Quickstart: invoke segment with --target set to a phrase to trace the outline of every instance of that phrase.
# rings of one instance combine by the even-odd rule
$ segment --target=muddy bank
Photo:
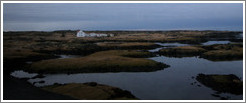
[[[216,91],[224,93],[230,93],[234,94],[239,95],[243,94],[243,82],[236,76],[232,74],[228,75],[210,75],[202,74],[198,74],[196,78],[196,80],[203,84],[204,85],[210,88],[211,88]]]
[[[78,83],[62,84],[55,84],[51,86],[48,86],[42,87],[42,89],[48,91],[64,95],[69,96],[73,98],[84,100],[123,100],[138,99],[128,91],[119,89],[119,88],[109,86],[95,83],[96,82],[90,82],[88,83],[80,83],[82,84]]]

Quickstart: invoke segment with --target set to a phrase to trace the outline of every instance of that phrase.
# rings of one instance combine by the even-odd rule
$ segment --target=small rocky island
[[[228,75],[210,75],[202,74],[198,74],[196,78],[196,80],[205,85],[206,86],[207,86],[219,92],[226,93],[230,93],[234,94],[239,95],[243,94],[243,81],[242,81],[236,76],[232,74]]]
[[[95,83],[96,82],[88,82],[90,83],[85,83],[81,84],[77,83],[63,84],[56,84],[49,86],[42,87],[42,89],[48,91],[56,93],[61,94],[72,97],[73,98],[83,100],[122,100],[137,99],[136,97],[132,95],[129,91],[119,89],[119,88],[109,86]]]

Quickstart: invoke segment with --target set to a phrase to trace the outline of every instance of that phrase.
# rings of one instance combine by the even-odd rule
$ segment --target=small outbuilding
[[[77,37],[111,37],[115,35],[112,34],[101,34],[91,33],[87,34],[81,30],[77,31]]]

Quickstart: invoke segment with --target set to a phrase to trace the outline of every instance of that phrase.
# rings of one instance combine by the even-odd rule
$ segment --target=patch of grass
[[[217,91],[226,93],[230,93],[238,95],[241,95],[243,92],[243,82],[236,76],[232,74],[228,75],[211,75],[199,74],[196,78],[196,80],[200,82],[206,86],[211,88]]]
[[[216,44],[212,45],[200,46],[201,47],[209,51],[212,50],[230,50],[240,48],[242,48],[244,46],[240,43],[233,43],[229,44]]]
[[[104,48],[113,49],[153,49],[161,46],[154,43],[142,42],[100,42],[98,43],[97,44],[97,45]]]
[[[205,52],[206,50],[202,48],[194,46],[183,46],[181,47],[167,48],[159,50],[159,54],[172,57],[184,57],[197,56],[201,53]]]
[[[230,60],[242,60],[243,58],[243,50],[235,51],[237,50],[212,50],[214,51],[210,51],[203,53],[201,57],[209,60],[215,61]]]
[[[42,89],[52,92],[60,94],[65,95],[72,97],[76,99],[87,100],[110,100],[119,99],[117,100],[124,99],[129,99],[127,100],[133,99],[137,99],[136,97],[132,95],[129,91],[119,89],[119,88],[109,86],[105,85],[98,84],[93,82],[89,83],[87,83],[81,84],[77,83],[73,83],[62,85],[55,85],[43,87]]]
[[[169,66],[152,60],[140,58],[130,58],[137,55],[139,57],[140,57],[144,56],[149,54],[145,52],[136,51],[118,50],[113,50],[109,51],[104,51],[95,53],[84,57],[78,58],[57,59],[47,60],[40,61],[32,64],[28,71],[33,72],[55,73],[59,73],[63,72],[68,73],[76,73],[80,72],[83,73],[104,72],[147,72],[159,70],[163,69]]]
[[[118,56],[129,57],[140,58],[144,58],[153,56],[153,54],[149,52],[140,51],[132,50],[111,50],[107,51],[104,51],[95,53],[89,56],[96,56],[96,57],[104,55],[102,56],[113,56],[111,55]]]
[[[94,53],[94,52],[106,50],[106,48],[104,48],[100,47],[95,44],[91,43],[85,43],[81,44],[77,43],[60,43],[44,42],[46,43],[42,43],[34,45],[36,49],[34,51],[42,53],[46,53],[59,54],[68,54],[72,55],[70,54],[77,55],[86,55]],[[46,45],[47,44],[49,45]]]
[[[30,50],[24,50],[26,49],[17,50],[19,49],[15,50],[9,50],[5,49],[3,55],[4,53],[4,58],[7,59],[23,59],[21,60],[26,59],[32,60],[36,58],[36,59],[41,58],[52,57],[52,55],[41,53],[34,52]]]
[[[201,54],[201,57],[209,60],[216,61],[232,60],[242,60],[243,58],[243,49],[242,45],[238,44],[228,44],[224,45],[217,45],[205,46],[202,48],[206,48],[210,51],[204,52],[206,53]]]
[[[158,53],[165,56],[174,57],[186,57],[199,56],[199,57],[207,59],[213,61],[220,61],[237,60],[242,60],[243,58],[243,45],[241,44],[214,44],[216,45],[198,46],[186,46],[170,48],[165,48],[158,51]]]
[[[49,54],[40,53],[34,52],[30,50],[22,49],[4,49],[3,56],[4,54],[3,59],[3,65],[4,63],[3,67],[4,73],[9,73],[15,70],[17,70],[27,68],[27,66],[26,62],[29,61],[37,61],[47,59],[56,58],[56,56]]]

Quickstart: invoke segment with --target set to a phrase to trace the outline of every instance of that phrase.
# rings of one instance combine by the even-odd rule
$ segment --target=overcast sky
[[[168,3],[150,4],[82,4],[84,3],[76,4],[49,4],[45,3],[37,4],[7,4],[5,3],[3,7],[3,17],[4,31],[42,31],[65,30],[74,30],[78,29],[85,30],[167,30],[180,29],[215,30],[242,30],[243,26],[243,4],[237,3],[224,3],[214,4],[194,3],[192,4],[188,3],[172,4]]]

